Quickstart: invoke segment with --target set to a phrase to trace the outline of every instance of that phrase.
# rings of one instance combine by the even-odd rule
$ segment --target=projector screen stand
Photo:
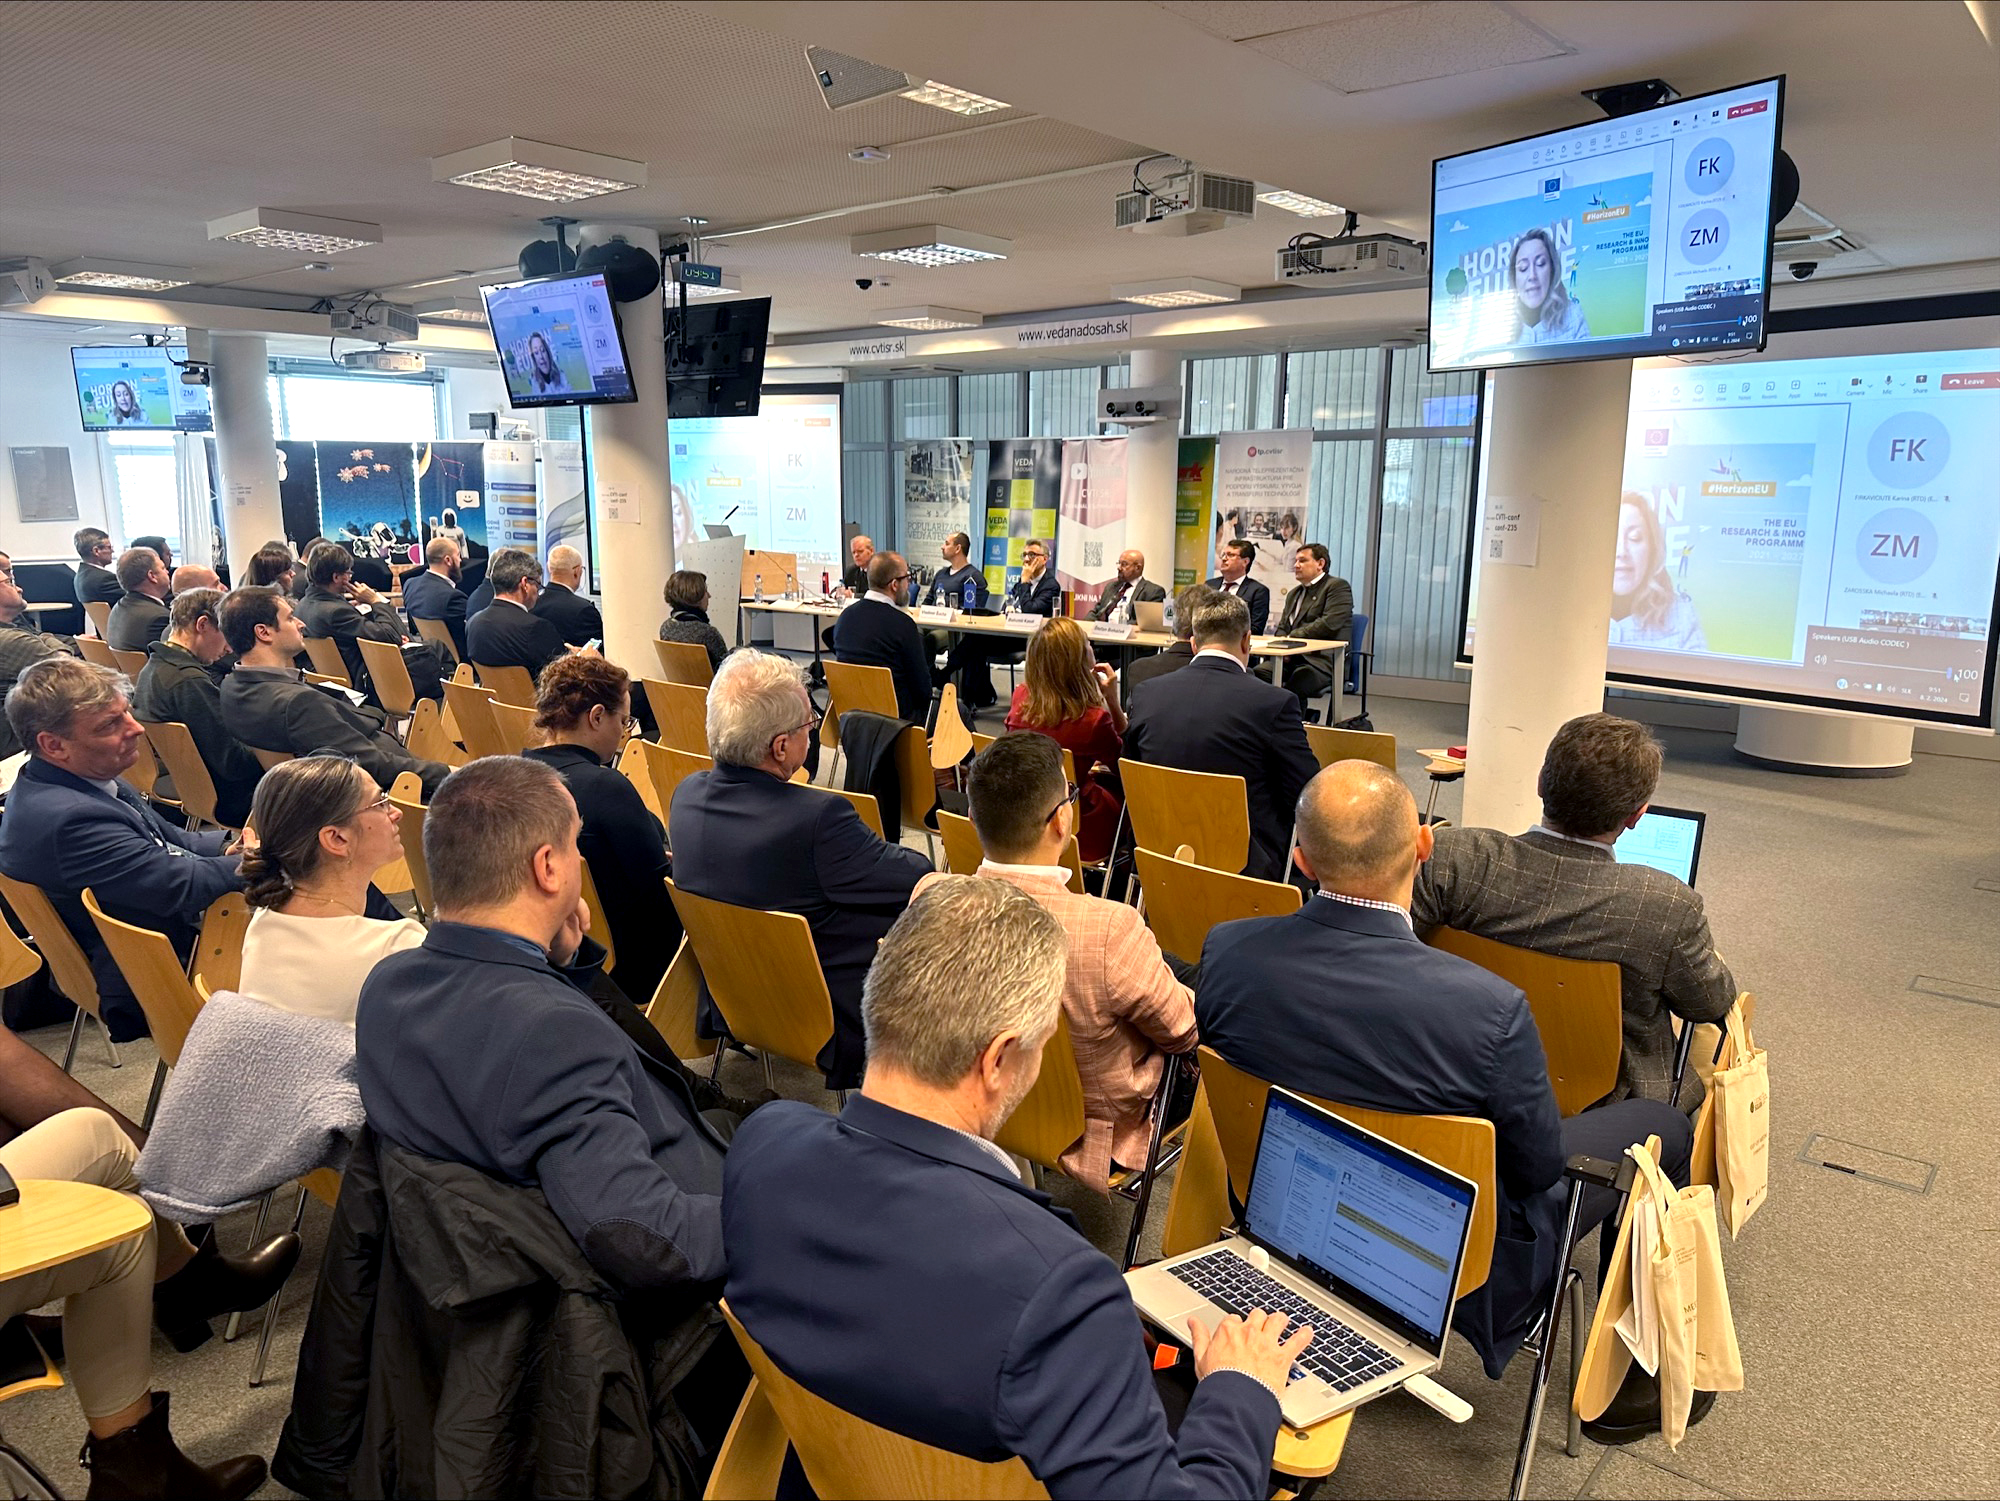
[[[1881,778],[1905,775],[1912,762],[1913,725],[1867,716],[1745,705],[1740,708],[1735,753],[1744,760],[1770,769],[1806,775],[1855,778]]]

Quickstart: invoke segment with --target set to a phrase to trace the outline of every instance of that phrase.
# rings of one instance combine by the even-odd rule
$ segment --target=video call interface
[[[592,401],[631,401],[635,394],[604,276],[581,274],[484,288],[489,323],[512,404],[518,407]]]
[[[185,346],[124,347],[75,347],[71,354],[83,430],[88,431],[211,431],[213,427],[208,387],[182,383],[180,364],[186,361]]]

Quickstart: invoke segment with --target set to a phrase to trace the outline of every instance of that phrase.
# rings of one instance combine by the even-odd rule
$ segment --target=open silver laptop
[[[1284,1311],[1294,1327],[1310,1322],[1315,1337],[1293,1368],[1281,1405],[1285,1421],[1302,1428],[1359,1405],[1440,1366],[1476,1201],[1477,1185],[1290,1092],[1273,1088],[1269,1094],[1240,1235],[1125,1274],[1141,1315],[1185,1343],[1190,1316],[1210,1327],[1223,1312]]]
[[[1691,888],[1695,883],[1705,826],[1705,812],[1664,807],[1655,805],[1617,840],[1615,854],[1620,862],[1645,864],[1669,872]]]
[[[1146,631],[1161,631],[1165,629],[1164,617],[1165,601],[1135,601],[1133,605],[1133,618],[1139,629]]]

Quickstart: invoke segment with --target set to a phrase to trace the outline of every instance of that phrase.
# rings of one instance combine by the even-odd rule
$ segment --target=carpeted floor
[[[2000,1492],[2000,1426],[1992,1398],[2000,1336],[2000,1179],[1986,1134],[2000,1076],[2000,763],[1923,755],[1902,779],[1845,781],[1778,775],[1735,761],[1722,734],[1664,730],[1670,756],[1659,800],[1710,814],[1700,880],[1718,942],[1741,984],[1759,996],[1758,1033],[1773,1067],[1772,1189],[1768,1205],[1724,1254],[1749,1381],[1673,1452],[1657,1438],[1626,1449],[1561,1452],[1568,1362],[1559,1356],[1530,1489],[1536,1497],[1990,1496]],[[1472,1421],[1455,1427],[1407,1397],[1391,1396],[1360,1413],[1326,1496],[1480,1497],[1505,1493],[1526,1400],[1526,1362],[1489,1384],[1462,1342],[1454,1342],[1442,1380],[1477,1408]],[[174,1393],[175,1431],[198,1458],[272,1449],[289,1402],[291,1373],[327,1210],[307,1206],[307,1260],[279,1319],[267,1384],[248,1388],[256,1329],[183,1358],[156,1341],[156,1382]],[[0,1407],[0,1428],[74,1495],[88,1483],[73,1461],[83,1429],[70,1392],[35,1394]],[[1463,707],[1377,698],[1375,726],[1398,735],[1403,772],[1422,799],[1427,789],[1416,747],[1462,738]],[[112,1071],[94,1034],[81,1049],[78,1077],[132,1115],[143,1107],[154,1055],[144,1043],[123,1048],[125,1067]],[[1054,1178],[1051,1189],[1107,1251],[1121,1248],[1128,1213]],[[775,1074],[784,1094],[832,1105],[814,1074],[780,1063]],[[760,1064],[732,1057],[724,1080],[746,1091],[762,1085]],[[1832,1159],[1876,1176],[1829,1170],[1804,1158],[1813,1137]],[[223,1227],[230,1244],[248,1238],[248,1215]],[[33,1039],[59,1058],[64,1035],[56,1029]],[[1437,811],[1457,816],[1457,787],[1445,788]],[[1922,1192],[1879,1181],[1908,1174]],[[1165,1212],[1161,1190],[1148,1243]]]

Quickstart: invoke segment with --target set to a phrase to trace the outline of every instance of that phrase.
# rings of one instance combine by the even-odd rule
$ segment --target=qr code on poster
[[[1501,559],[1504,552],[1504,541],[1496,539],[1489,542],[1488,551],[1489,559]]]
[[[1102,568],[1104,547],[1102,540],[1087,540],[1082,545],[1083,554],[1082,565],[1085,569],[1093,569]]]

